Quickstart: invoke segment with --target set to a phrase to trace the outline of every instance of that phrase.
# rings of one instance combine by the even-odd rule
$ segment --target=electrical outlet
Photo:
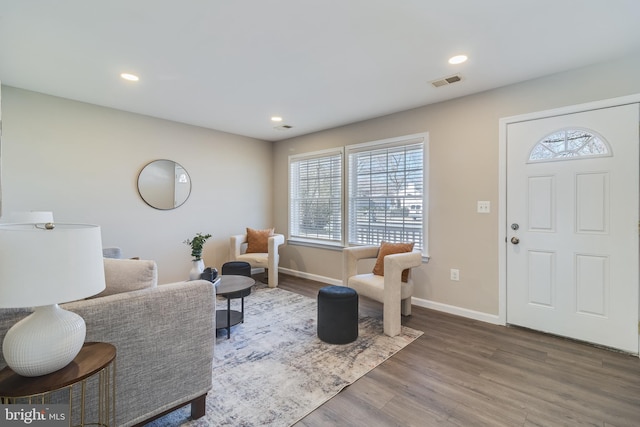
[[[459,281],[459,270],[457,269],[451,269],[450,272],[450,280],[455,281]]]
[[[490,201],[477,201],[477,212],[480,213],[486,213],[486,214],[490,213]]]

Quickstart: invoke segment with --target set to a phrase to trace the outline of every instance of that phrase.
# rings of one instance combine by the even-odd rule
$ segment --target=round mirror
[[[138,190],[141,197],[148,205],[154,208],[162,210],[168,210],[176,208],[185,203],[189,196],[191,191],[191,180],[186,170],[179,164],[170,160],[156,160],[147,164],[140,172],[138,179]]]

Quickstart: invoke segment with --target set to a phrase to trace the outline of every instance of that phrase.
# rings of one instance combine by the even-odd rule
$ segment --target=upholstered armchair
[[[252,268],[264,268],[267,275],[267,283],[269,287],[274,288],[278,286],[278,282],[279,246],[284,244],[284,235],[280,234],[272,234],[267,237],[266,247],[258,248],[258,250],[266,249],[266,252],[251,252],[249,245],[247,233],[231,236],[230,241],[230,261],[244,261],[249,263]]]
[[[414,285],[410,277],[410,268],[421,266],[422,254],[418,251],[390,254],[383,257],[384,275],[377,275],[372,272],[358,273],[358,261],[365,259],[378,259],[380,246],[361,246],[343,249],[343,285],[355,289],[360,295],[374,300],[383,303],[383,325],[384,333],[389,336],[397,336],[401,330],[401,315],[407,316],[411,314],[411,299],[414,289]],[[402,281],[403,271],[409,269],[408,274],[405,273],[407,281]]]

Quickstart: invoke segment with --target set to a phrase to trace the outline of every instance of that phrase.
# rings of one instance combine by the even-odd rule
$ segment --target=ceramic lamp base
[[[79,352],[83,346],[86,333],[85,321],[78,314],[65,310],[55,304],[49,306],[37,307],[32,314],[15,324],[7,333],[3,342],[3,355],[8,366],[15,372],[22,376],[31,377],[44,375],[58,370],[69,364]]]

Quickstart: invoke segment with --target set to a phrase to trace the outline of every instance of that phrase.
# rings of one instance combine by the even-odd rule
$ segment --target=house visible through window
[[[425,249],[424,227],[426,223],[425,196],[425,149],[426,135],[415,136],[347,147],[348,215],[348,244],[378,244],[382,241],[395,242],[414,242],[416,248]]]
[[[427,254],[427,176],[426,171],[428,148],[427,133],[348,146],[344,148],[291,156],[289,160],[290,169],[289,218],[289,237],[292,241],[340,246],[378,244],[382,241],[393,242],[414,242],[416,248]]]

